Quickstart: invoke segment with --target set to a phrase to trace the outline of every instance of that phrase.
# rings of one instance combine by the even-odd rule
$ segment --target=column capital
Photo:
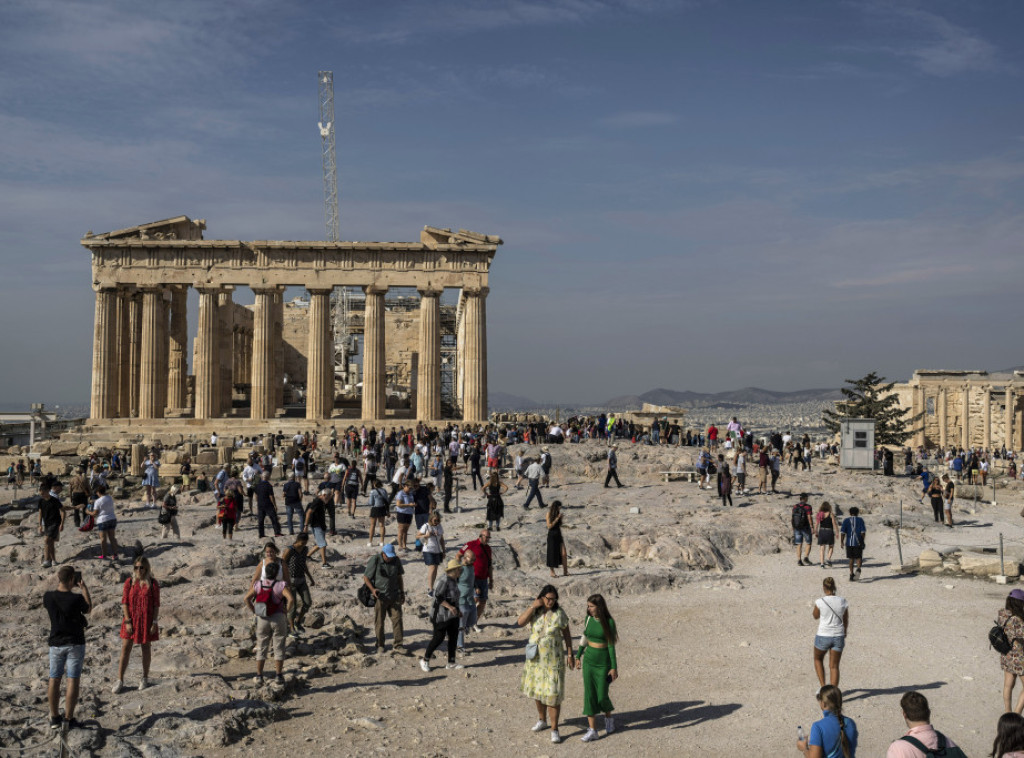
[[[320,296],[325,295],[329,295],[333,292],[333,288],[307,288],[307,293],[312,296],[315,295]]]
[[[489,288],[482,286],[467,286],[463,288],[463,293],[469,297],[486,297],[489,293]]]
[[[365,295],[385,295],[389,289],[387,285],[375,284],[367,285],[362,287]]]
[[[256,287],[252,287],[252,292],[257,295],[266,295],[273,296],[283,291],[282,287],[275,285],[276,286]]]
[[[418,286],[417,290],[421,297],[440,297],[443,292],[443,288],[431,285],[427,285],[423,286]]]

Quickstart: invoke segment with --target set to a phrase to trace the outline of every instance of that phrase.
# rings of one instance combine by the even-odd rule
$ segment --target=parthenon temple
[[[206,221],[181,216],[102,234],[88,233],[80,242],[91,252],[95,308],[90,423],[112,420],[190,419],[196,422],[225,418],[266,420],[294,414],[318,424],[336,417],[377,423],[389,417],[434,421],[448,419],[483,421],[487,418],[486,300],[490,265],[502,240],[498,237],[426,226],[416,243],[389,242],[249,241],[203,239]],[[199,296],[192,365],[189,373],[188,288]],[[238,288],[250,287],[256,303],[244,306],[233,301]],[[285,289],[302,286],[305,294],[286,304]]]
[[[1024,439],[1024,372],[1018,371],[993,373],[979,371],[917,370],[908,383],[895,385],[894,390],[898,395],[901,407],[910,410],[913,416],[923,413],[923,423],[917,425],[917,432],[907,443],[916,446],[947,448],[953,446],[991,450],[1003,446],[1008,450],[1021,450]]]

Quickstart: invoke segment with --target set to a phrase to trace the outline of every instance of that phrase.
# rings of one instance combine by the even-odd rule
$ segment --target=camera
[[[83,576],[81,571],[75,570],[73,577],[73,586],[77,586],[77,585],[81,584]]]

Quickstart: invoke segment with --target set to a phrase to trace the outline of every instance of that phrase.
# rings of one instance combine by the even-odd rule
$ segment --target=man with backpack
[[[930,707],[924,695],[915,691],[905,692],[900,701],[900,706],[909,731],[904,736],[894,741],[887,750],[886,758],[930,758],[934,756],[942,756],[946,758],[965,758],[965,753],[952,741],[934,729],[930,723]]]
[[[383,544],[380,552],[373,555],[369,560],[364,570],[363,581],[369,588],[376,599],[374,626],[377,654],[384,653],[384,638],[385,618],[390,617],[393,635],[392,651],[404,654],[402,606],[405,602],[404,581],[403,577],[404,571],[401,560],[397,555],[393,544]]]
[[[792,507],[791,520],[793,531],[793,538],[796,549],[798,561],[798,566],[808,566],[812,565],[809,559],[811,549],[812,533],[811,520],[813,513],[811,506],[807,502],[807,494],[801,494],[798,503]],[[802,547],[806,545],[806,554],[801,558]]]
[[[850,581],[855,581],[859,579],[861,574],[863,552],[865,545],[866,526],[864,520],[859,517],[859,507],[850,507],[850,516],[844,519],[840,529],[847,555],[850,573]]]

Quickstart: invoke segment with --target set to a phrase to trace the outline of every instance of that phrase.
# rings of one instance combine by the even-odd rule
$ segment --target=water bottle
[[[805,738],[802,726],[798,726],[797,735],[798,742],[799,741],[803,741]]]

